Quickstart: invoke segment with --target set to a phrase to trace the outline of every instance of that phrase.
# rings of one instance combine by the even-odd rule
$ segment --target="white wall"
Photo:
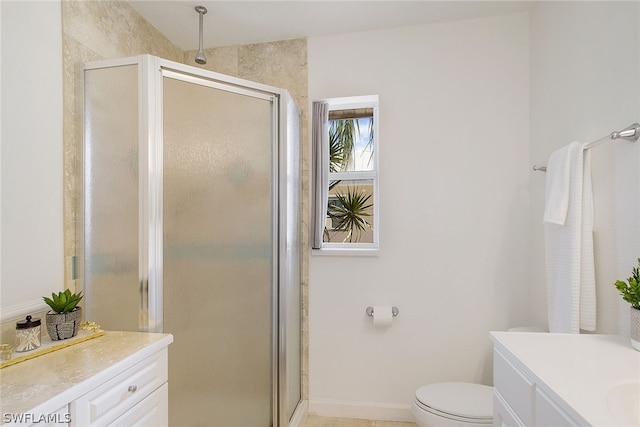
[[[1,96],[2,100],[1,161],[1,197],[2,201],[1,234],[1,297],[0,316],[2,320],[43,307],[41,296],[63,289],[63,227],[62,188],[63,168],[62,145],[62,62],[61,7],[59,1],[24,2],[16,1],[1,1]]]
[[[534,164],[546,160],[553,151],[574,140],[590,142],[640,120],[640,33],[637,25],[640,12],[639,2],[538,2],[531,12],[531,122],[531,157]],[[614,142],[592,149],[592,156],[595,208],[594,234],[596,265],[598,333],[628,333],[628,304],[623,302],[613,284],[615,280],[628,277],[640,254],[640,143]],[[546,294],[544,268],[544,235],[541,221],[544,205],[545,173],[531,172],[532,250],[532,273],[531,300],[534,317],[538,323],[546,323]]]
[[[491,383],[489,331],[529,323],[526,294],[528,285],[529,223],[528,179],[530,170],[528,116],[528,14],[524,13],[490,18],[308,39],[309,100],[346,96],[380,94],[380,248],[379,257],[310,257],[310,411],[326,415],[341,415],[399,419],[407,415],[416,387],[433,381],[456,380]],[[400,313],[389,330],[375,329],[364,308],[379,304],[397,305]]]

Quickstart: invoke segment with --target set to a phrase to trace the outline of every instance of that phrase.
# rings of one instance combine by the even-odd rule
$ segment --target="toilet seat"
[[[493,388],[485,385],[458,382],[432,383],[416,390],[415,404],[418,408],[438,416],[461,422],[480,424],[492,424],[493,418]]]

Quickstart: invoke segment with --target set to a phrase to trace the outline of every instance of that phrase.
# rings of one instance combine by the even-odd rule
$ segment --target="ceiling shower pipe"
[[[199,64],[206,64],[207,60],[203,50],[203,17],[208,11],[206,7],[200,5],[195,7],[195,11],[199,14],[199,48],[197,53],[195,57],[195,62]]]

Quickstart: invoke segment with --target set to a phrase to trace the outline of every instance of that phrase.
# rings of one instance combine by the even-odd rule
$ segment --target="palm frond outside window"
[[[373,224],[374,188],[372,179],[354,179],[362,172],[369,172],[373,170],[374,132],[373,108],[366,109],[334,110],[329,112],[329,199],[327,207],[327,219],[324,237],[324,242],[361,243],[373,243]],[[350,179],[333,179],[342,176]]]

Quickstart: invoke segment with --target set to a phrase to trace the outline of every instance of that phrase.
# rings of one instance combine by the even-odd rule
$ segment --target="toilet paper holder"
[[[374,311],[373,307],[372,306],[368,306],[366,309],[366,313],[369,317],[373,317]],[[396,306],[392,307],[392,316],[395,317],[399,314],[399,310]]]

